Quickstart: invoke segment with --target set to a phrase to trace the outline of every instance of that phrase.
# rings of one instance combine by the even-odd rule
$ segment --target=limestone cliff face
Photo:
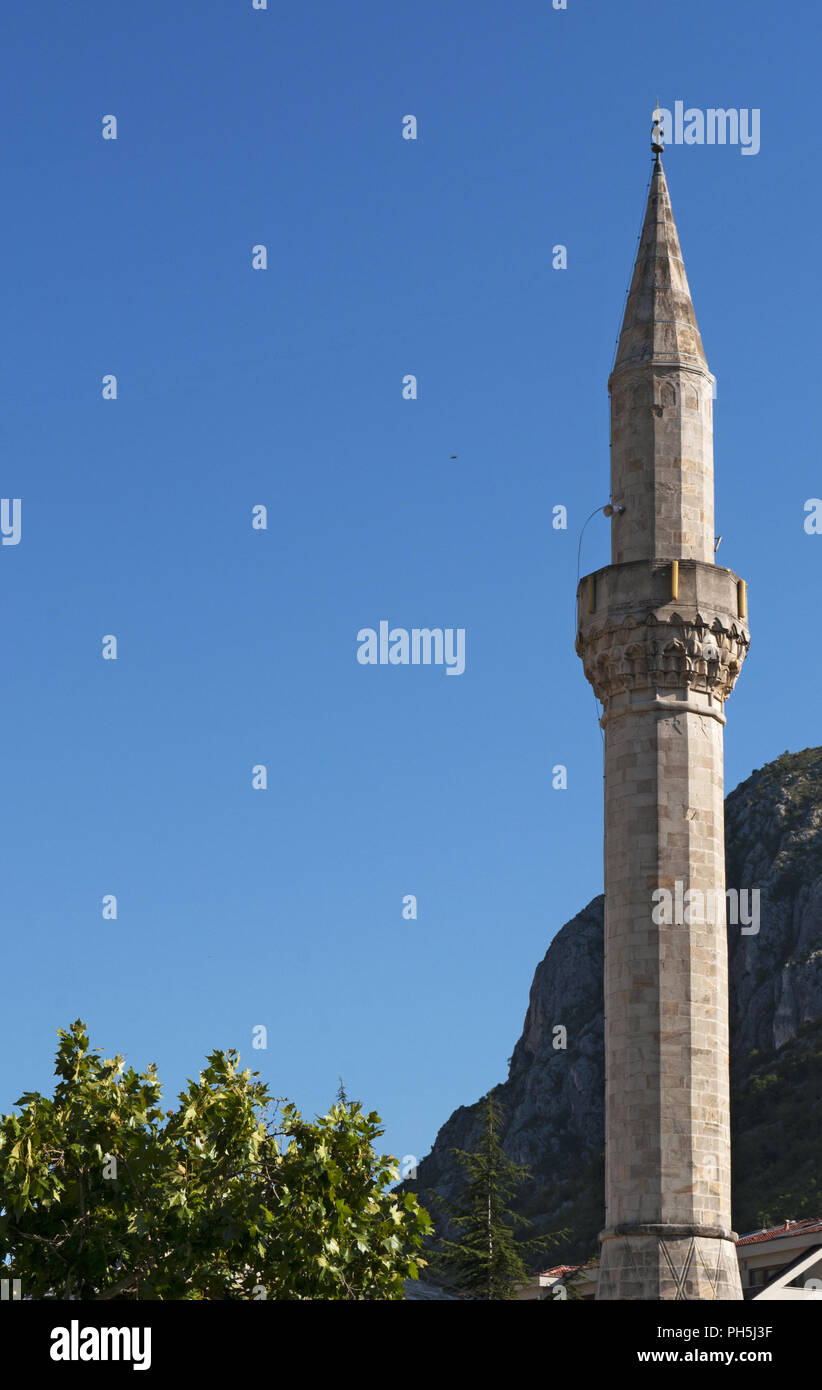
[[[759,935],[749,937],[729,927],[731,986],[731,1039],[733,1060],[738,1064],[751,1049],[776,1050],[796,1036],[802,1024],[822,1016],[822,748],[791,755],[786,754],[750,777],[726,799],[726,860],[728,885],[761,888]]]
[[[736,1113],[734,1167],[746,1209],[733,1212],[737,1229],[751,1229],[772,1201],[790,1201],[795,1209],[774,1215],[797,1218],[822,1195],[816,1177],[794,1181],[783,1134],[779,1158],[768,1160],[767,1115],[751,1101],[769,1084],[778,1083],[785,1129],[786,1088],[806,1089],[822,1052],[815,1051],[822,1034],[822,918],[822,747],[777,759],[747,779],[726,800],[727,886],[738,891],[759,889],[759,932],[743,934],[740,926],[729,925],[732,1074],[732,1112]],[[603,898],[597,897],[556,935],[535,973],[522,1034],[511,1057],[508,1078],[496,1091],[506,1113],[504,1147],[511,1159],[530,1166],[535,1180],[525,1186],[518,1207],[541,1232],[568,1231],[553,1248],[557,1255],[583,1257],[591,1252],[604,1216],[601,1157],[604,1144],[604,1086],[602,962]],[[426,1202],[436,1194],[454,1198],[462,1175],[451,1154],[453,1147],[473,1149],[479,1137],[479,1108],[477,1103],[457,1109],[440,1131],[411,1188]],[[822,1135],[822,1098],[815,1082],[815,1094],[795,1095],[799,1125],[817,1146]],[[744,1171],[745,1155],[755,1151],[761,1171],[755,1181]],[[554,1047],[560,1025],[567,1031],[567,1048]]]

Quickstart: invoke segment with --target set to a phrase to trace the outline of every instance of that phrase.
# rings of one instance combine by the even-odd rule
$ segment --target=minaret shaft
[[[687,703],[675,697],[661,707],[632,709],[627,700],[612,699],[605,729],[606,910],[605,921],[606,1107],[606,1238],[601,1251],[600,1299],[740,1298],[738,1267],[731,1229],[726,918],[724,885],[722,713],[712,695],[696,693]],[[669,890],[672,923],[654,922],[654,891]],[[689,904],[705,903],[690,924],[684,920],[685,893]]]
[[[714,564],[712,378],[704,357],[661,165],[658,160],[610,386],[612,405],[612,564],[581,581],[577,648],[604,712],[605,804],[606,1229],[603,1233],[598,1296],[605,1299],[741,1299],[730,1204],[727,958],[723,810],[723,710],[749,645],[746,610],[737,575]]]

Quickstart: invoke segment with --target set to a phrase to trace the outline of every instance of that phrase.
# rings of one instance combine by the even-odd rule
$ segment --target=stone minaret
[[[646,214],[610,383],[612,563],[583,579],[579,587],[577,651],[601,704],[605,749],[605,858],[606,1229],[602,1233],[598,1298],[619,1300],[741,1299],[730,1203],[728,1000],[723,805],[723,711],[749,645],[745,583],[714,561],[712,386],[687,282],[659,148],[656,153]]]

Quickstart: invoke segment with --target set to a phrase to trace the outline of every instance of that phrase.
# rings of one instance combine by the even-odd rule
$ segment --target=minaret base
[[[649,1301],[676,1300],[710,1301],[742,1299],[739,1267],[733,1232],[721,1232],[718,1228],[653,1225],[622,1228],[603,1232],[597,1291],[597,1300]]]

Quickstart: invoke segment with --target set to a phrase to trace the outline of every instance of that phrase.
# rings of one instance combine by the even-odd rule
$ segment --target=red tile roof
[[[759,1230],[742,1236],[737,1242],[737,1246],[744,1246],[769,1241],[790,1234],[809,1234],[817,1231],[822,1232],[822,1218],[809,1218],[798,1221],[785,1221],[776,1226]]]

